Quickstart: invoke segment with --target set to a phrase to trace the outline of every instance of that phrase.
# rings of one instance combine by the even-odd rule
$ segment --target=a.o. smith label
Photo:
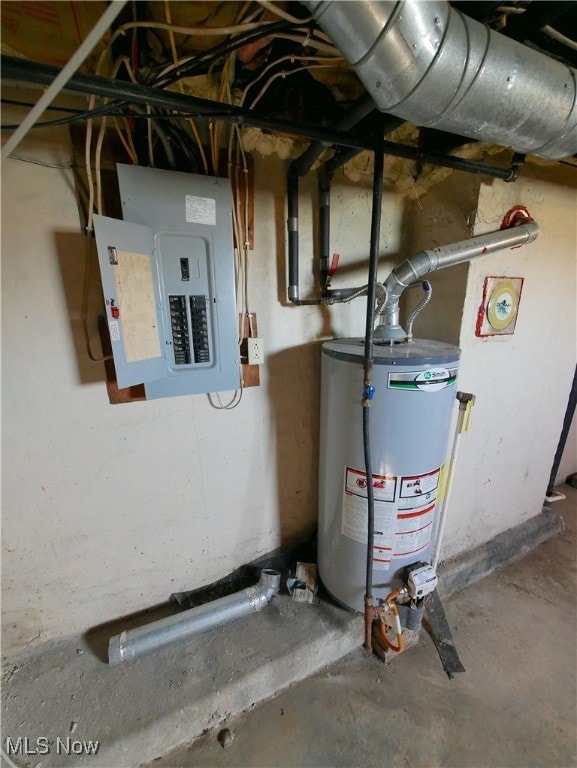
[[[422,371],[388,373],[388,388],[409,391],[423,391],[432,392],[440,390],[455,384],[457,376],[457,368],[445,369],[447,368],[432,368]]]

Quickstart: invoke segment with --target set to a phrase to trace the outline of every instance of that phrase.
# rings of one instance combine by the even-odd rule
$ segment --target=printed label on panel
[[[194,195],[185,195],[186,222],[216,226],[216,203],[215,199],[202,197]]]

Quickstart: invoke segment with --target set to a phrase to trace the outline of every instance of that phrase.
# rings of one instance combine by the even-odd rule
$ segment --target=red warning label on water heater
[[[429,545],[433,534],[436,503],[439,483],[440,468],[424,474],[398,477],[391,475],[373,475],[374,519],[374,547],[373,566],[375,570],[389,570],[393,558],[407,558],[415,556]],[[360,543],[367,544],[367,476],[363,471],[346,466],[345,471],[341,534]]]
[[[396,492],[397,478],[393,476],[380,475],[372,474],[373,494],[375,501],[394,501]],[[346,491],[366,498],[367,494],[367,478],[366,473],[346,466]]]

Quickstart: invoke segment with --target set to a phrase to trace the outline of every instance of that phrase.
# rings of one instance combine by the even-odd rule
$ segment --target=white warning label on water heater
[[[432,472],[420,475],[401,477],[400,497],[404,499],[417,500],[427,496],[431,498],[431,494],[435,493],[438,486],[440,469],[437,469]]]
[[[435,504],[434,503],[424,509],[412,512],[398,513],[396,517],[395,538],[393,553],[395,557],[408,557],[416,554],[428,546],[432,536],[434,519]]]
[[[426,474],[399,477],[391,475],[373,475],[374,519],[374,543],[373,566],[375,570],[390,570],[392,558],[407,558],[416,556],[429,545],[433,534],[437,493],[439,482],[440,468]],[[357,469],[345,466],[341,534],[362,544],[366,544],[368,532],[367,521],[367,474]]]
[[[372,479],[374,503],[374,545],[373,568],[377,570],[389,570],[394,541],[394,516],[395,510],[392,504],[396,498],[397,478],[393,476],[373,474]],[[345,486],[343,498],[342,521],[341,534],[366,545],[368,532],[367,519],[367,474],[351,467],[345,467]]]

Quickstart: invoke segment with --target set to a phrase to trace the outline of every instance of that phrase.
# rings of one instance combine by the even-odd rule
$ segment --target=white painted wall
[[[319,341],[331,335],[361,335],[364,330],[364,302],[327,309],[286,307],[284,267],[285,234],[284,163],[269,157],[256,163],[256,248],[251,261],[250,297],[268,353],[260,388],[245,391],[241,405],[231,412],[214,411],[203,396],[112,406],[108,405],[101,365],[88,363],[81,343],[80,297],[84,258],[71,172],[8,159],[2,173],[3,491],[3,650],[76,632],[165,600],[171,592],[199,587],[314,527],[316,517],[319,373]],[[538,512],[560,428],[575,345],[575,328],[566,322],[574,308],[574,191],[536,178],[510,186],[495,184],[482,189],[478,228],[491,228],[511,203],[523,201],[543,224],[543,238],[530,250],[499,256],[470,270],[464,311],[462,387],[479,395],[474,429],[465,444],[447,536],[447,552],[455,554]],[[333,196],[333,249],[341,253],[341,271],[334,285],[363,282],[369,235],[370,188],[336,185]],[[474,339],[472,331],[482,276],[493,273],[523,274],[526,281],[517,334],[509,342],[487,343]],[[386,192],[382,236],[382,278],[404,250],[410,227],[405,205],[393,192]],[[301,215],[303,292],[306,296],[312,203],[304,183]],[[61,163],[67,152],[42,140],[38,146],[20,146],[18,153]],[[99,301],[97,292],[91,301],[91,322]]]
[[[101,364],[89,363],[83,346],[80,311],[84,253],[71,172],[8,159],[2,173],[3,407],[3,650],[75,632],[167,599],[173,591],[194,589],[312,529],[316,519],[320,338],[364,331],[362,302],[329,310],[285,306],[284,246],[285,238],[284,162],[270,158],[256,165],[256,247],[250,265],[250,298],[268,354],[259,389],[246,389],[240,407],[223,413],[211,408],[205,395],[112,406],[108,404]],[[335,249],[341,251],[346,281],[363,280],[362,263],[368,251],[369,193],[360,187],[335,188]],[[21,145],[17,154],[59,164],[67,160],[66,146],[45,143]],[[302,210],[303,284],[311,270],[311,203],[304,183]],[[395,242],[400,223],[391,216],[382,236]],[[92,326],[101,297],[96,280],[91,307]],[[389,210],[398,211],[398,205],[386,194]]]
[[[452,507],[448,516],[444,555],[450,556],[471,548],[539,513],[541,509],[562,424],[576,359],[576,319],[577,192],[574,172],[570,168],[530,166],[515,184],[493,181],[481,185],[475,232],[479,234],[499,228],[503,214],[513,205],[524,204],[541,227],[538,241],[517,250],[504,251],[470,263],[460,339],[462,358],[459,388],[477,394],[471,430],[461,441],[461,457],[456,473]],[[525,277],[516,329],[513,335],[480,340],[474,334],[477,311],[481,301],[484,277],[491,276]]]

